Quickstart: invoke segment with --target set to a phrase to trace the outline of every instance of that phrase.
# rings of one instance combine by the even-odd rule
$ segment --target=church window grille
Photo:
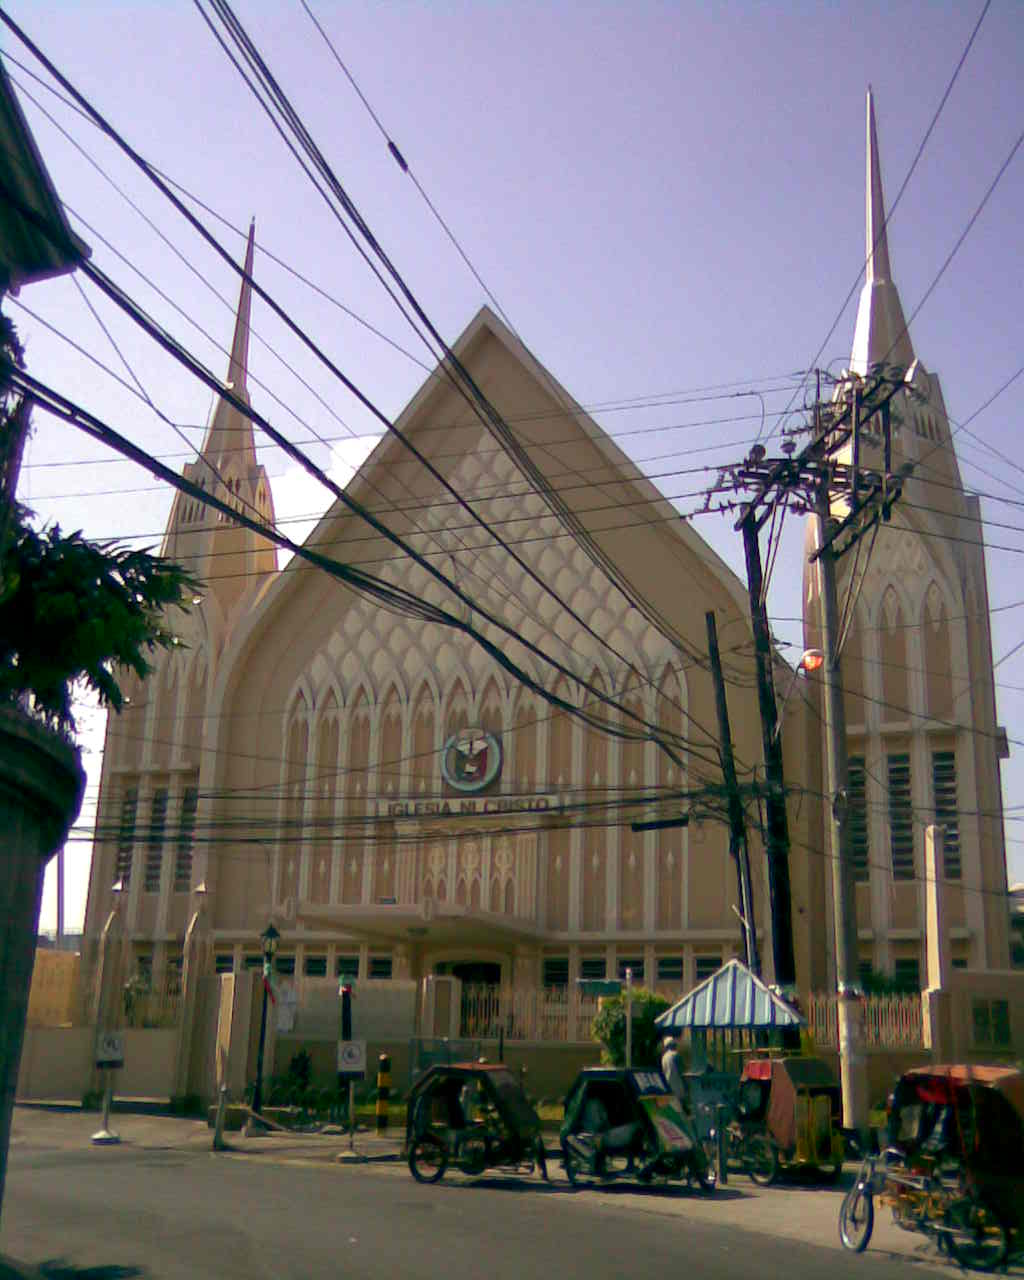
[[[721,968],[722,960],[720,955],[697,955],[695,959],[696,965],[696,979],[698,983],[712,976]]]
[[[175,854],[174,892],[188,892],[191,879],[193,856],[194,833],[198,801],[198,788],[194,785],[186,787],[182,797]]]
[[[383,980],[392,978],[392,955],[376,955],[369,957],[369,978]]]
[[[644,959],[638,957],[630,958],[618,958],[618,976],[621,981],[625,981],[627,968],[632,970],[632,981],[634,985],[642,984],[644,977]]]
[[[932,752],[932,771],[935,823],[944,830],[944,876],[948,879],[961,879],[961,857],[955,751],[949,750]]]
[[[326,955],[307,955],[304,959],[303,971],[305,976],[310,977],[327,977],[327,960]]]
[[[869,838],[866,802],[866,775],[865,762],[863,756],[850,756],[848,763],[848,780],[850,843],[854,881],[866,883],[869,879]]]
[[[286,976],[291,976],[295,974],[296,961],[294,954],[289,956],[284,956],[278,955],[275,960],[275,970],[279,975]]]
[[[657,961],[657,978],[659,982],[682,983],[684,975],[682,956],[658,956]]]
[[[233,972],[233,953],[218,953],[215,957],[215,973],[218,975],[229,974]]]
[[[598,957],[585,957],[580,960],[580,977],[585,980],[600,980],[606,977],[606,960],[604,956]]]
[[[894,753],[887,756],[888,778],[888,801],[892,872],[894,880],[912,880],[914,876],[914,844],[910,757],[908,753]]]
[[[161,787],[154,790],[151,803],[149,827],[146,842],[146,850],[143,887],[145,892],[158,892],[160,888],[168,799],[168,791],[166,787]]]
[[[350,955],[337,955],[336,960],[336,976],[349,981],[357,981],[359,974],[359,957],[357,953]]]
[[[126,888],[130,881],[138,804],[138,787],[127,788],[122,797],[118,830],[115,875],[115,880],[120,880]]]
[[[562,987],[568,986],[569,978],[569,961],[568,956],[559,956],[555,957],[545,957],[543,964],[543,984],[545,988]]]

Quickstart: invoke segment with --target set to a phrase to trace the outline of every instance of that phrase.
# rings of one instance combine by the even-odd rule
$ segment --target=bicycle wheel
[[[563,1163],[568,1181],[574,1187],[579,1188],[593,1185],[598,1180],[582,1156],[575,1152],[570,1144],[563,1144],[562,1148],[563,1156]]]
[[[1000,1266],[1006,1257],[1008,1249],[1008,1235],[1005,1227],[994,1210],[975,1195],[969,1194],[953,1202],[946,1216],[946,1222],[952,1229],[947,1235],[948,1246],[953,1257],[963,1266],[982,1271],[991,1271]]]
[[[841,1242],[844,1247],[855,1252],[861,1252],[867,1247],[872,1233],[874,1219],[873,1198],[859,1186],[855,1186],[845,1197],[841,1206],[839,1218],[839,1233]]]
[[[423,1183],[437,1183],[443,1176],[448,1166],[448,1151],[444,1145],[431,1138],[419,1138],[413,1144],[410,1150],[408,1160],[410,1171],[417,1181]]]
[[[775,1180],[778,1174],[778,1154],[773,1142],[764,1134],[752,1134],[744,1139],[740,1153],[745,1171],[755,1184],[765,1187],[770,1186]]]
[[[714,1161],[708,1158],[702,1149],[699,1154],[694,1151],[694,1166],[693,1171],[700,1191],[709,1194],[715,1191],[718,1179]]]

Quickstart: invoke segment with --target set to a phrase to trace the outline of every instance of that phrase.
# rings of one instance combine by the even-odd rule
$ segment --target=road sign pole
[[[120,1136],[110,1128],[110,1114],[112,1099],[112,1079],[113,1073],[111,1068],[107,1067],[103,1069],[105,1074],[105,1083],[103,1107],[103,1118],[101,1130],[91,1136],[92,1144],[103,1145],[112,1145],[120,1142]]]
[[[625,971],[626,1011],[626,1070],[631,1069],[632,1065],[632,969],[627,967]]]

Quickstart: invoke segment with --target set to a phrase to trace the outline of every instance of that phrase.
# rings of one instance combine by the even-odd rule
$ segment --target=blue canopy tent
[[[759,1046],[767,1047],[774,1037],[771,1033],[806,1026],[806,1020],[796,1008],[772,990],[738,959],[732,959],[656,1019],[656,1025],[667,1035],[677,1035],[689,1030],[694,1052],[694,1066],[708,1059],[707,1032],[712,1032],[712,1055],[724,1070],[726,1054],[737,1046],[748,1048]]]

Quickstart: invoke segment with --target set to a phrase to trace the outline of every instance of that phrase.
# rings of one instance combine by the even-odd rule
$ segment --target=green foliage
[[[288,1068],[287,1081],[290,1086],[305,1090],[310,1086],[312,1071],[312,1059],[308,1051],[302,1049],[291,1058]]]
[[[861,973],[860,983],[866,994],[873,995],[900,994],[918,994],[919,986],[913,982],[871,968]]]
[[[97,694],[101,704],[119,711],[124,701],[115,672],[128,670],[143,678],[153,669],[147,658],[158,648],[169,648],[181,642],[167,626],[167,611],[173,607],[183,608],[199,584],[184,568],[142,550],[133,550],[111,542],[89,542],[78,531],[66,535],[57,524],[37,531],[30,523],[31,512],[18,504],[0,502],[0,703],[16,703],[65,733],[75,728],[71,705],[72,686],[80,680]],[[9,318],[0,315],[0,464],[6,466],[16,428],[27,428],[26,404],[13,395],[8,372],[23,365],[23,352]]]
[[[660,1058],[659,1047],[663,1033],[654,1024],[654,1020],[670,1007],[669,1001],[645,988],[639,987],[632,990],[632,1066],[637,1067],[655,1066]],[[592,1025],[592,1038],[603,1046],[601,1056],[604,1065],[625,1066],[626,1019],[625,996],[621,994],[604,998]]]

